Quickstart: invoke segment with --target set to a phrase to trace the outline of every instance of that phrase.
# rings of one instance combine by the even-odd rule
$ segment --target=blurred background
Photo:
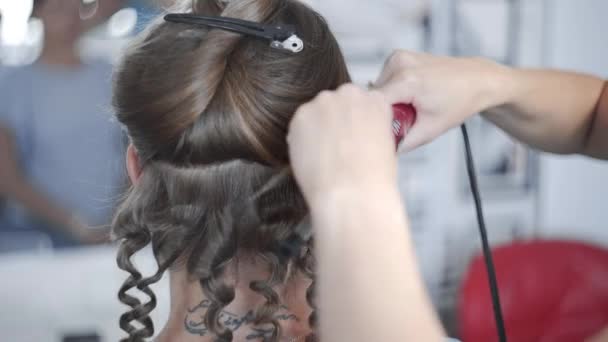
[[[111,113],[111,68],[127,41],[173,1],[169,0],[0,0],[0,341],[116,341],[122,336],[117,320],[123,310],[115,295],[126,275],[115,267],[115,247],[103,241],[112,213],[127,188],[124,156],[127,140]],[[519,144],[478,117],[468,122],[480,181],[490,239],[497,250],[497,265],[507,317],[519,312],[526,323],[580,332],[576,335],[557,334],[542,341],[583,341],[580,336],[592,337],[608,324],[608,225],[608,164],[577,157],[563,157],[536,153]],[[363,85],[376,79],[385,58],[396,48],[460,56],[484,56],[513,66],[557,68],[587,72],[608,78],[607,0],[307,0],[327,17],[345,52],[355,81]],[[484,271],[479,262],[480,244],[475,212],[466,175],[461,137],[456,129],[429,145],[400,158],[400,187],[407,204],[422,272],[433,300],[449,334],[467,341],[491,341],[492,323]],[[154,287],[160,302],[152,317],[158,325],[168,316],[168,286],[166,279]],[[141,269],[154,272],[152,254],[145,252],[135,258]],[[560,310],[570,319],[563,321],[547,317]],[[561,305],[571,299],[576,305]],[[531,311],[538,316],[524,318]]]

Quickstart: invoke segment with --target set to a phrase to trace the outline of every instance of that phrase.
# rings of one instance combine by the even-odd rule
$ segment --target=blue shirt
[[[111,100],[111,66],[103,63],[93,63],[71,68],[50,66],[39,63],[29,66],[4,70],[0,75],[0,125],[6,126],[13,133],[21,168],[28,180],[60,206],[71,211],[87,223],[93,225],[109,224],[118,197],[124,189],[125,180],[124,161],[125,140],[118,124],[112,119]],[[29,214],[8,203],[1,216],[5,227],[27,227],[34,221]]]

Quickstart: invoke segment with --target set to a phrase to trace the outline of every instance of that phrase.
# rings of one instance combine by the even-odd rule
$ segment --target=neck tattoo
[[[189,309],[184,321],[184,325],[187,332],[193,335],[206,336],[210,333],[204,323],[204,318],[207,311],[211,304],[211,300],[203,300],[197,305]],[[226,310],[222,310],[217,320],[226,328],[234,332],[243,327],[253,324],[255,315],[253,310],[249,310],[245,315],[237,315]],[[273,336],[273,328],[251,327],[251,332],[246,337],[246,341],[267,341]],[[291,314],[277,314],[274,318],[278,321],[288,321],[290,320],[299,321],[295,315]],[[287,307],[281,305],[281,309],[287,310]]]

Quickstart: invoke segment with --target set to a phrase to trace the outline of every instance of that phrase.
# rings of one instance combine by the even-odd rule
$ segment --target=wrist
[[[325,197],[323,202],[317,202],[316,206],[311,209],[311,219],[318,249],[316,253],[320,258],[323,254],[327,259],[329,251],[338,250],[356,252],[365,246],[379,246],[388,245],[390,241],[400,241],[401,246],[408,246],[409,236],[405,207],[399,193],[395,187],[389,188],[374,188],[368,189],[348,190],[332,192]],[[353,244],[361,247],[352,249]]]
[[[498,63],[490,60],[484,60],[485,70],[484,74],[481,78],[484,80],[481,95],[479,112],[481,112],[505,105],[513,101],[516,96],[516,92],[518,88],[518,78],[519,78],[517,69],[507,66]]]
[[[361,184],[350,186],[337,186],[322,192],[316,195],[309,204],[312,216],[316,219],[325,220],[332,217],[338,216],[342,213],[352,214],[355,210],[358,214],[364,215],[365,211],[372,210],[381,209],[389,207],[392,209],[395,205],[402,209],[401,198],[396,184],[386,183]]]

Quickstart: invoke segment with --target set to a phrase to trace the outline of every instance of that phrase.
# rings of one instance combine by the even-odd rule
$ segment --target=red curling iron
[[[409,131],[414,125],[416,121],[417,116],[416,109],[410,104],[406,104],[401,103],[393,105],[393,120],[392,127],[393,133],[395,137],[395,143],[397,148]]]

